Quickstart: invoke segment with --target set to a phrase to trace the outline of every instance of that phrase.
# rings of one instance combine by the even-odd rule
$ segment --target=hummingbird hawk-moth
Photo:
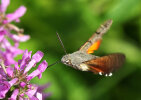
[[[107,20],[106,22],[99,27],[93,35],[89,38],[87,42],[82,45],[79,50],[70,54],[67,54],[62,57],[61,62],[66,65],[70,66],[76,69],[83,71],[90,71],[96,74],[104,75],[107,76],[111,76],[113,71],[115,71],[121,67],[125,60],[125,55],[120,53],[115,53],[104,56],[101,57],[90,54],[92,53],[99,48],[101,40],[102,40],[102,36],[107,32],[112,24],[112,20]],[[64,49],[64,46],[61,40],[60,40],[62,44],[62,45]]]

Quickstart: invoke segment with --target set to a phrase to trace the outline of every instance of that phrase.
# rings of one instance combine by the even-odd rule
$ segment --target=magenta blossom
[[[14,100],[18,99],[22,100],[42,100],[43,96],[49,96],[49,94],[42,94],[43,87],[46,88],[48,87],[48,85],[40,86],[35,85],[30,83],[30,80],[35,77],[37,76],[37,77],[41,78],[42,74],[46,69],[48,64],[47,63],[45,60],[41,62],[37,68],[37,69],[32,72],[28,74],[28,72],[32,67],[36,67],[36,64],[41,61],[42,58],[44,54],[40,51],[37,51],[31,58],[31,50],[29,53],[28,50],[25,50],[25,51],[21,60],[17,61],[19,62],[15,64],[14,68],[10,66],[8,67],[1,63],[0,72],[0,99],[4,99],[8,98],[8,100]],[[10,97],[6,97],[6,94],[9,94],[12,93]]]
[[[10,0],[1,0],[0,9],[0,59],[2,59],[4,61],[5,65],[9,65],[14,64],[16,63],[14,59],[16,56],[23,53],[23,50],[20,50],[18,47],[20,42],[24,42],[30,38],[29,35],[23,35],[23,29],[18,28],[18,27],[13,24],[11,24],[12,21],[17,22],[21,21],[20,20],[19,18],[23,16],[26,11],[26,8],[23,6],[19,7],[14,13],[7,14],[5,13],[8,6],[10,2]],[[7,40],[12,40],[13,42],[13,46],[9,41]],[[11,31],[15,31],[16,34],[12,34]]]

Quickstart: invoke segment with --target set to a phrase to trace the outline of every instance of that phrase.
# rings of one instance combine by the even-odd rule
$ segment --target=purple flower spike
[[[17,96],[19,92],[19,89],[15,89],[13,92],[13,93],[10,98],[7,99],[9,100],[16,100]]]
[[[37,90],[38,86],[31,84],[30,85],[30,80],[36,76],[40,77],[41,79],[42,74],[45,70],[47,67],[47,62],[45,60],[40,64],[39,65],[37,69],[32,72],[32,73],[28,75],[28,71],[33,67],[35,66],[35,64],[41,60],[43,56],[43,53],[40,51],[36,52],[31,59],[31,51],[25,50],[25,51],[22,58],[18,63],[16,61],[14,68],[10,66],[7,68],[6,69],[6,73],[4,73],[4,69],[0,67],[0,89],[3,86],[3,90],[1,91],[0,92],[0,98],[5,98],[6,94],[10,89],[11,87],[15,87],[14,88],[19,90],[17,91],[13,91],[13,93],[9,99],[9,100],[13,100],[18,97],[19,98],[25,98],[22,100],[26,100],[25,95],[26,94],[30,100],[42,100],[42,95],[44,96],[47,94],[42,93],[42,90],[38,91]],[[1,81],[2,79],[6,81]],[[45,85],[44,87],[46,88],[47,86]],[[29,67],[31,68],[28,68]],[[27,73],[24,73],[25,72]],[[2,83],[2,86],[1,85]]]
[[[3,13],[6,11],[8,4],[9,6],[10,1],[8,0],[1,0],[0,12],[4,12]]]
[[[19,22],[20,21],[19,18],[24,15],[25,11],[26,13],[26,8],[23,6],[19,7],[14,13],[7,14],[5,13],[8,5],[9,5],[10,1],[11,0],[1,0],[0,7],[0,45],[1,43],[0,48],[0,56],[1,56],[0,58],[4,61],[5,65],[7,65],[8,66],[16,63],[14,59],[16,56],[23,53],[23,50],[20,50],[18,47],[20,42],[24,42],[26,41],[30,38],[29,35],[25,35],[23,34],[24,30],[19,28],[13,24],[9,23],[13,21]],[[9,40],[12,40],[13,42],[13,44],[10,43]],[[12,32],[14,32],[17,34],[12,34]]]
[[[51,95],[50,93],[43,93],[43,90],[49,86],[49,84],[46,84],[42,86],[38,86],[36,85],[30,84],[30,80],[36,76],[42,76],[42,74],[46,69],[48,64],[47,63],[45,60],[41,63],[39,65],[37,69],[35,70],[30,74],[28,74],[28,70],[25,74],[24,72],[29,65],[30,65],[31,68],[34,67],[35,64],[40,61],[43,56],[43,53],[40,51],[36,52],[31,59],[31,51],[25,50],[25,51],[22,58],[17,64],[17,61],[14,68],[10,66],[7,69],[6,67],[6,72],[8,73],[4,73],[4,69],[0,67],[0,99],[5,99],[6,93],[11,93],[10,88],[13,87],[14,89],[9,100],[17,100],[15,99],[19,98],[19,100],[42,100],[42,99],[47,97]],[[32,62],[34,64],[29,64]],[[27,95],[28,97],[30,99],[27,99]],[[26,98],[25,96],[26,94]]]
[[[28,72],[31,68],[36,66],[36,65],[42,58],[44,54],[40,51],[38,51],[31,57],[31,55],[32,51],[25,50],[25,53],[23,50],[19,49],[19,46],[20,42],[24,42],[28,40],[30,37],[29,35],[25,35],[23,34],[24,30],[11,23],[12,21],[19,22],[20,22],[20,17],[24,15],[26,11],[26,8],[23,6],[19,7],[15,12],[7,14],[5,13],[8,6],[10,2],[10,0],[0,0],[0,99],[7,100],[7,99],[10,100],[41,100],[48,95],[41,90],[40,91],[40,92],[37,90],[38,86],[30,83],[30,80],[36,76],[37,76],[40,78],[42,77],[42,73],[44,72],[47,67],[47,63],[45,60],[40,64],[39,64],[38,68],[29,74]],[[23,55],[22,59],[18,60],[18,63],[15,59],[16,55],[17,56],[21,54],[23,54]],[[14,31],[14,35],[13,33]]]

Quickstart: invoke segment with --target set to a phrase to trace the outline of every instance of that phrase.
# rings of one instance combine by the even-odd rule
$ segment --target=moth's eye
[[[69,63],[69,60],[66,60],[66,63]]]
[[[71,61],[69,59],[64,62],[67,64],[71,64]]]

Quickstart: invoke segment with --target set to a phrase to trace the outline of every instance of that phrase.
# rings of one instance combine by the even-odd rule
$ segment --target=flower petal
[[[28,81],[37,76],[42,73],[37,69],[38,70],[33,71],[32,73],[27,76],[27,81]]]
[[[28,52],[27,48],[24,52],[22,59],[22,60],[19,61],[21,62],[18,62],[20,66],[20,69],[23,70],[24,70],[24,69],[29,62],[31,58],[31,55],[32,51]]]
[[[41,92],[50,86],[50,83],[46,83],[46,84],[38,86],[38,87],[37,91],[40,92]]]
[[[6,81],[7,75],[4,71],[3,68],[2,69],[0,65],[0,76],[1,74],[0,80],[4,80],[5,79]]]
[[[10,86],[12,86],[17,82],[18,78],[15,78],[10,81],[9,82]]]
[[[28,98],[31,100],[40,100],[34,96],[30,97],[32,98]]]
[[[33,71],[32,73],[27,76],[27,80],[29,81],[30,80],[36,76],[40,77],[39,78],[39,80],[42,76],[42,72],[44,72],[47,67],[47,62],[45,60],[38,66],[37,70]]]
[[[46,69],[48,64],[47,63],[45,59],[38,67],[38,69],[40,72],[44,72]]]
[[[9,67],[6,69],[8,76],[13,77],[13,71],[14,71],[13,67]]]
[[[33,98],[31,97],[36,93],[37,89],[37,86],[33,85],[32,88],[33,89],[28,89],[26,93],[24,94],[28,95],[29,98]]]
[[[8,52],[4,52],[2,53],[1,53],[3,57],[4,61],[4,64],[7,66],[13,64],[15,64],[16,63],[12,54]]]
[[[10,83],[9,85],[8,81],[0,81],[0,99],[6,98],[5,97],[6,93],[8,92],[10,88]]]
[[[23,6],[22,6],[18,8],[14,13],[8,14],[5,16],[9,19],[8,20],[4,21],[5,24],[6,22],[7,21],[8,24],[10,22],[16,20],[22,16],[23,16],[26,11],[26,8]]]
[[[38,51],[33,55],[31,60],[27,66],[24,71],[24,74],[28,72],[33,66],[34,68],[34,65],[42,59],[43,55],[44,54],[40,51]]]
[[[26,84],[25,82],[21,82],[20,85],[23,89],[24,88]]]
[[[11,38],[15,41],[21,42],[25,42],[25,41],[29,40],[30,36],[28,35],[19,35],[21,36],[13,34],[12,34]]]
[[[19,89],[15,89],[12,94],[10,98],[7,99],[9,100],[16,100],[17,97],[19,92]]]
[[[14,70],[19,70],[19,67],[17,62],[16,61],[14,68]]]
[[[3,13],[6,11],[8,4],[9,6],[10,0],[1,0],[0,11],[0,12],[4,12]]]
[[[38,100],[42,100],[42,94],[38,92],[37,91],[36,96],[38,99]]]
[[[32,59],[35,59],[36,62],[39,62],[42,58],[44,54],[42,53],[44,52],[38,51],[32,56]]]
[[[51,93],[42,93],[43,100],[47,100],[45,99],[53,94]]]
[[[0,43],[4,38],[5,33],[6,34],[5,30],[1,30],[3,31],[0,31]]]

